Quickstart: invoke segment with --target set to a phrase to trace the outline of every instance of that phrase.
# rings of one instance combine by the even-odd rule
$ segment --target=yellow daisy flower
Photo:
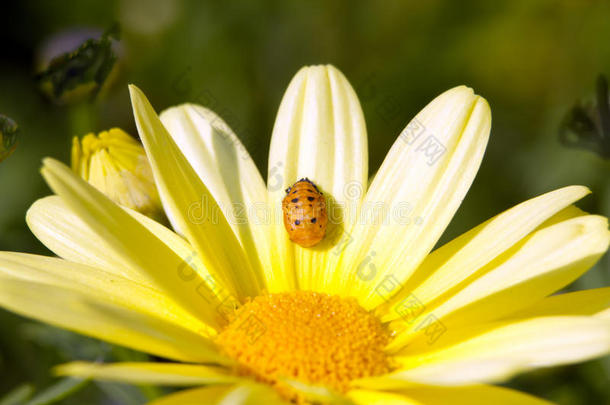
[[[126,382],[191,387],[153,402],[158,405],[316,402],[366,404],[542,404],[546,401],[493,385],[527,369],[584,361],[610,352],[610,287],[553,295],[587,271],[607,250],[610,238],[606,218],[588,214],[571,205],[589,193],[585,187],[570,186],[533,198],[492,218],[440,248],[432,250],[463,199],[480,165],[490,131],[491,117],[487,102],[467,87],[452,88],[429,103],[403,130],[372,181],[368,185],[367,136],[359,101],[345,77],[332,66],[304,67],[292,80],[280,106],[271,142],[267,185],[233,131],[211,111],[191,103],[171,108],[158,116],[141,91],[132,85],[130,89],[136,123],[151,164],[164,208],[177,233],[129,208],[119,206],[54,159],[45,159],[42,174],[56,195],[35,202],[26,216],[33,233],[60,258],[0,252],[0,304],[19,314],[165,358],[174,362],[100,364],[72,363],[58,367],[57,374]],[[286,188],[304,176],[313,181],[326,196],[329,222],[326,238],[311,249],[290,242],[282,221],[281,204]]]

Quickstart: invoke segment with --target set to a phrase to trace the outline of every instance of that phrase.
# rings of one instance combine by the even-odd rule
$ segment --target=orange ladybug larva
[[[284,223],[286,229],[289,235],[290,240],[298,244],[303,247],[311,247],[317,244],[324,238],[326,230],[328,219],[325,200],[322,194],[314,183],[307,178],[303,178],[298,181],[291,187],[286,190],[286,194],[282,203]]]

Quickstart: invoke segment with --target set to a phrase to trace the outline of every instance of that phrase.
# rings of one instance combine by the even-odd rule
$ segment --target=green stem
[[[95,104],[90,102],[81,102],[70,107],[68,115],[69,115],[69,126],[71,134],[74,135],[80,136],[90,132],[94,132],[97,128],[97,117]]]

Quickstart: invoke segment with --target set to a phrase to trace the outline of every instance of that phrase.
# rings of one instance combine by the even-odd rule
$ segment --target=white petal
[[[107,381],[112,381],[133,384],[148,384],[170,386],[184,386],[207,385],[235,383],[239,381],[239,377],[230,373],[229,369],[222,367],[175,363],[148,363],[128,362],[104,364],[80,362],[65,363],[55,368],[55,373],[59,375]]]
[[[1,252],[0,257],[0,306],[25,316],[113,343],[160,356],[183,361],[224,362],[211,340],[208,327],[187,314],[166,297],[145,287],[116,275],[87,266],[68,262],[61,259],[7,252]]]
[[[143,273],[141,268],[134,266],[128,254],[124,251],[116,249],[109,243],[86,222],[81,219],[75,211],[58,196],[50,196],[38,200],[31,206],[26,215],[26,222],[36,237],[48,248],[59,256],[69,261],[89,265],[120,276],[147,286],[152,289],[157,290],[147,273],[158,271],[158,266]],[[235,302],[236,298],[231,296],[228,290],[220,286],[206,269],[191,245],[181,237],[169,229],[146,216],[128,208],[122,208],[151,232],[182,259],[183,265],[179,272],[195,286],[197,282],[205,282],[211,290],[216,291],[228,301]]]
[[[66,260],[104,269],[135,281],[151,285],[148,281],[146,276],[140,273],[137,268],[131,266],[129,260],[121,255],[121,251],[116,251],[85,222],[81,220],[59,196],[50,196],[38,200],[30,207],[26,215],[26,221],[31,231],[47,248]]]
[[[474,327],[469,327],[458,330],[450,330],[433,345],[428,346],[428,351],[416,350],[411,356],[393,357],[400,365],[399,370],[388,375],[360,380],[354,383],[364,387],[371,385],[378,389],[400,388],[406,381],[425,384],[444,385],[459,385],[483,382],[487,383],[503,381],[518,373],[529,369],[573,363],[588,360],[610,352],[610,323],[606,320],[589,317],[566,317],[535,318],[513,323],[506,323],[490,329],[481,331]]]
[[[524,393],[501,387],[486,385],[479,385],[456,387],[427,386],[415,385],[397,392],[387,392],[363,390],[354,390],[349,392],[349,396],[358,404],[365,405],[450,405],[512,405],[516,404],[525,405],[551,405],[551,403]]]
[[[560,294],[548,297],[531,306],[510,315],[508,319],[520,319],[545,316],[580,315],[599,315],[610,308],[610,287],[599,288]]]
[[[374,308],[386,299],[376,292],[376,286],[390,275],[399,285],[409,278],[437,241],[456,211],[470,186],[478,169],[486,146],[491,124],[491,115],[487,102],[467,87],[457,87],[442,94],[425,107],[407,127],[395,143],[376,175],[368,191],[355,227],[351,232],[353,243],[348,245],[343,256],[342,267],[349,270],[349,275],[343,275],[343,293],[359,297],[364,308]]]
[[[445,298],[438,305],[429,305],[415,320],[408,317],[396,323],[405,327],[390,345],[389,350],[396,350],[417,337],[425,339],[425,329],[418,326],[425,319],[432,316],[448,329],[481,323],[499,318],[529,306],[564,287],[579,277],[594,264],[606,251],[610,242],[607,219],[599,216],[588,215],[575,218],[538,230],[483,268],[479,277],[456,287],[457,291]],[[412,350],[411,344],[407,350]]]
[[[217,309],[223,298],[219,292],[212,290],[208,284],[204,282],[198,273],[187,271],[185,275],[185,261],[177,253],[131,215],[83,180],[75,175],[71,170],[61,163],[52,159],[45,159],[42,173],[49,186],[69,205],[71,210],[111,247],[112,251],[126,261],[152,285],[197,318],[202,319],[211,326],[216,327],[223,321]]]
[[[367,186],[368,160],[366,129],[358,98],[347,80],[337,69],[331,66],[314,66],[301,69],[292,80],[282,100],[275,123],[270,149],[268,183],[271,204],[274,208],[275,228],[276,246],[287,275],[296,271],[300,289],[323,289],[329,273],[335,269],[329,261],[334,257],[330,253],[346,223],[353,223],[353,216],[362,199]],[[314,182],[326,196],[329,224],[325,239],[313,248],[303,248],[289,241],[281,219],[281,202],[285,194],[284,190],[298,180],[305,177]]]
[[[130,91],[136,124],[151,164],[158,189],[166,210],[171,213],[170,217],[178,223],[178,228],[184,232],[190,242],[195,248],[206,268],[239,299],[260,294],[263,284],[263,277],[250,263],[245,252],[212,195],[172,139],[143,93],[136,87],[132,85]]]
[[[383,320],[388,321],[399,317],[398,305],[411,294],[426,307],[431,302],[480,272],[482,268],[547,221],[558,222],[562,220],[584,214],[576,208],[569,205],[590,193],[587,188],[580,186],[571,186],[550,192],[524,202],[496,216],[467,232],[431,253],[424,261],[404,287],[388,304],[378,308]]]
[[[217,202],[240,241],[252,265],[260,272],[266,271],[267,285],[276,281],[272,275],[270,233],[269,229],[270,221],[266,187],[263,179],[245,147],[225,122],[213,112],[201,106],[192,104],[185,104],[164,110],[159,117],[178,147]]]

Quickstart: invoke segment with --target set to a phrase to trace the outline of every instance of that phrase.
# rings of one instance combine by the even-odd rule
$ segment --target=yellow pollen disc
[[[282,378],[294,379],[314,385],[322,385],[340,392],[347,391],[350,380],[387,373],[390,369],[389,360],[383,350],[389,339],[389,335],[378,319],[359,306],[355,299],[349,299],[312,292],[299,291],[290,293],[270,294],[256,297],[237,310],[229,324],[217,337],[217,342],[238,364],[240,374],[254,377],[275,387],[285,398],[297,402],[305,401],[296,391],[283,382]]]

